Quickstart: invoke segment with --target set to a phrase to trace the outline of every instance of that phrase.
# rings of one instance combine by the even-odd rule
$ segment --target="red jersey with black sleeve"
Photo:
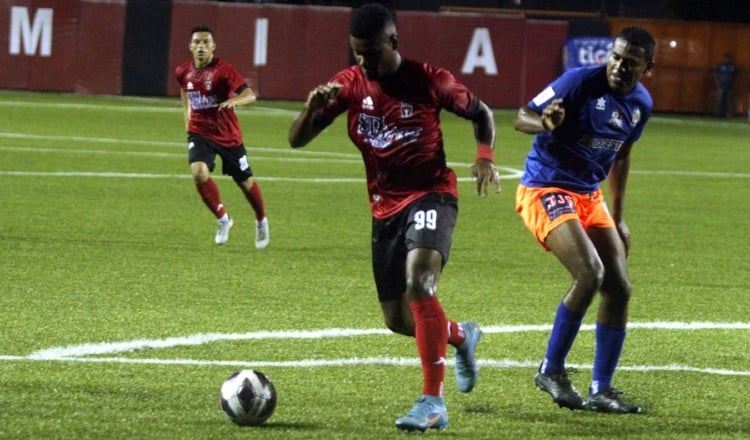
[[[464,118],[477,103],[477,98],[448,71],[444,69],[402,58],[402,63],[394,74],[380,81],[369,81],[358,66],[352,66],[337,73],[329,80],[343,86],[333,105],[321,110],[317,116],[319,124],[328,125],[340,114],[348,109],[348,132],[351,139],[361,152],[365,165],[368,191],[372,213],[376,219],[385,219],[394,215],[418,198],[430,193],[446,193],[458,197],[456,173],[447,167],[439,114],[443,108]]]
[[[243,142],[238,120],[234,110],[229,108],[218,111],[218,105],[238,93],[248,86],[240,73],[231,65],[215,57],[210,64],[201,68],[195,68],[192,60],[179,65],[175,70],[175,77],[186,95],[190,110],[190,118],[188,126],[188,132],[200,135],[224,147],[234,147],[239,145]]]

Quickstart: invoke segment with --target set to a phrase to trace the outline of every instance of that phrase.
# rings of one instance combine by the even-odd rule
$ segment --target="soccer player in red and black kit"
[[[447,70],[404,58],[398,52],[398,39],[393,15],[387,8],[376,4],[369,4],[353,11],[350,32],[350,43],[357,65],[345,69],[311,91],[303,109],[293,122],[289,134],[289,142],[294,149],[306,145],[339,115],[348,110],[348,135],[361,152],[365,166],[372,217],[372,262],[376,286],[386,326],[394,332],[415,338],[423,373],[422,395],[406,416],[396,420],[396,427],[406,430],[444,429],[448,421],[443,395],[447,344],[456,347],[456,378],[460,392],[470,392],[474,386],[478,372],[474,354],[482,333],[477,323],[449,321],[437,296],[438,279],[448,259],[457,212],[457,180],[454,171],[447,167],[439,118],[440,112],[444,109],[472,121],[477,144],[477,161],[472,167],[479,194],[486,195],[489,184],[500,190],[498,175],[493,163],[493,147],[495,127],[491,110]]]
[[[210,175],[214,168],[217,154],[222,158],[222,174],[230,175],[246,197],[255,214],[255,247],[261,250],[269,244],[269,229],[262,195],[259,185],[253,178],[253,173],[247,158],[238,119],[234,110],[235,106],[250,104],[256,101],[256,96],[239,72],[231,65],[214,56],[216,46],[212,30],[204,25],[197,25],[191,31],[190,50],[194,58],[178,66],[174,71],[181,88],[181,98],[188,135],[188,151],[190,168],[197,190],[205,204],[218,220],[215,244],[225,244],[234,222],[223,205],[218,188]]]

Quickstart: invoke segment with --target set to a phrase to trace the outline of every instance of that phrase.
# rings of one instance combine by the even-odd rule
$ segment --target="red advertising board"
[[[172,4],[168,54],[164,54],[169,70],[165,89],[170,96],[180,93],[171,71],[180,63],[191,58],[189,50],[190,30],[195,24],[207,24],[213,28],[217,43],[217,55],[234,64],[245,76],[262,99],[304,100],[312,88],[352,62],[348,41],[349,8],[174,0]],[[129,42],[124,40],[125,31],[126,0],[0,0],[0,88],[106,94],[122,93],[123,51]],[[401,55],[449,69],[492,107],[516,107],[526,101],[561,71],[560,58],[567,31],[566,22],[536,21],[514,16],[400,11],[397,16]]]
[[[125,0],[104,2],[73,0],[0,0],[0,83],[0,87],[7,88],[49,91],[78,91],[90,93],[119,93],[121,69]]]

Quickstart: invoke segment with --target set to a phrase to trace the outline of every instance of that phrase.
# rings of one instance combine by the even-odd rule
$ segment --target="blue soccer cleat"
[[[422,395],[416,402],[412,409],[408,412],[406,416],[399,419],[395,422],[397,428],[407,431],[419,431],[423,432],[428,429],[442,430],[446,428],[448,423],[447,410],[444,404],[444,398],[435,396]]]
[[[459,391],[466,393],[470,392],[474,387],[478,377],[478,367],[476,363],[475,356],[476,346],[480,340],[482,335],[482,331],[479,325],[473,322],[465,322],[461,324],[466,335],[466,339],[455,351],[455,375],[457,384]]]

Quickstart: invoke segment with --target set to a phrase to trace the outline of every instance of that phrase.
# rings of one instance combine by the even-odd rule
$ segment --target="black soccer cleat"
[[[625,401],[621,397],[623,392],[611,387],[605,390],[589,397],[586,403],[586,409],[596,412],[623,414],[640,414],[643,412],[641,407],[638,406]]]
[[[534,377],[534,381],[537,387],[551,396],[553,400],[560,408],[564,407],[573,410],[579,410],[586,409],[586,403],[583,398],[568,379],[568,370],[564,370],[558,373],[543,374],[538,370]]]

